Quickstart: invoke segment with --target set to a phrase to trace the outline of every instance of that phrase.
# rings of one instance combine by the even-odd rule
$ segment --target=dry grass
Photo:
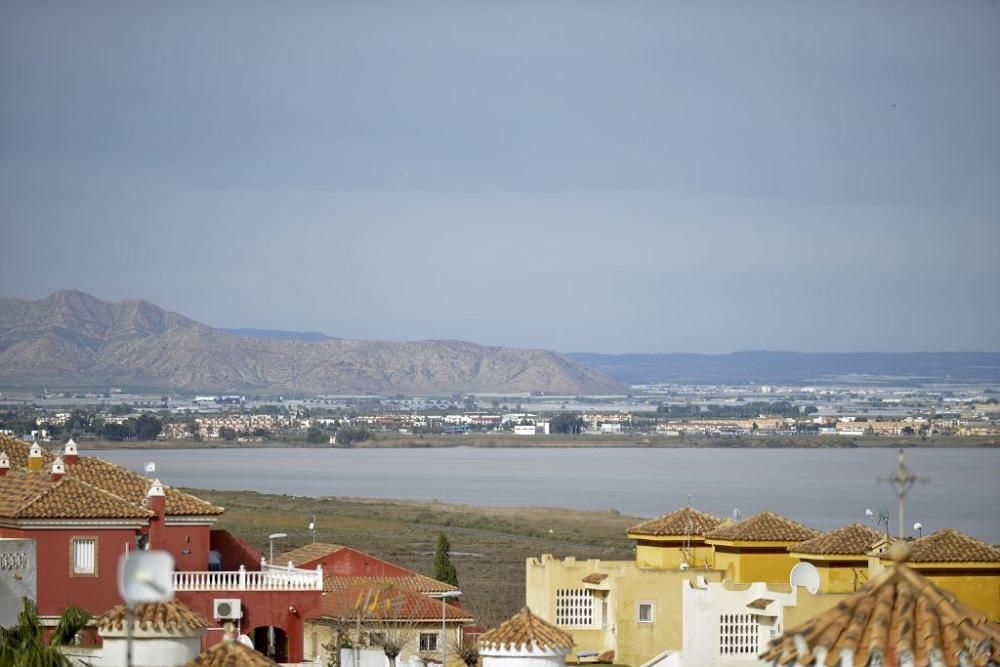
[[[624,559],[633,557],[632,544],[625,536],[625,529],[641,520],[611,511],[600,512],[545,508],[491,508],[431,502],[337,498],[314,498],[241,492],[192,490],[196,495],[227,508],[217,527],[228,529],[266,552],[268,533],[285,532],[290,536],[279,545],[282,551],[311,542],[308,524],[313,513],[317,518],[317,541],[345,544],[430,576],[432,569],[434,546],[439,532],[448,536],[465,601],[483,623],[492,624],[513,615],[524,603],[525,558],[545,553],[582,558]]]

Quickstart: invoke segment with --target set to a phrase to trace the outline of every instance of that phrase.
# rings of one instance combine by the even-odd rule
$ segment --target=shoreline
[[[383,434],[375,439],[346,446],[325,443],[315,444],[302,441],[277,440],[245,442],[211,442],[188,440],[118,441],[79,439],[80,448],[94,451],[109,450],[202,450],[225,449],[409,449],[439,448],[524,449],[544,448],[580,449],[599,448],[642,449],[816,449],[981,448],[1000,448],[1000,437],[986,437],[935,436],[926,438],[918,436],[884,437],[800,436],[689,436],[685,437],[643,436],[633,437],[600,435],[556,436],[534,436],[528,437],[481,435],[451,436],[404,436],[396,434]]]

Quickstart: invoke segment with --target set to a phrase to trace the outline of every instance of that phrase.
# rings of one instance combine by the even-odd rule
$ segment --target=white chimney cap
[[[165,492],[162,484],[159,479],[154,479],[147,494],[147,497],[161,496],[165,496]]]
[[[76,454],[78,451],[77,445],[71,437],[64,445],[64,454]]]
[[[53,461],[51,465],[51,474],[65,474],[65,466],[63,461],[61,457],[56,457]]]
[[[0,468],[10,468],[10,463],[9,458],[6,452],[0,452]]]

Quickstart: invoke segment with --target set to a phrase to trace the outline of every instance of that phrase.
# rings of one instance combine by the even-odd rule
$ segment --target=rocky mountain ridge
[[[30,386],[97,386],[109,384],[168,389],[233,391],[260,390],[336,393],[396,393],[419,394],[486,392],[608,393],[622,390],[620,385],[606,375],[552,351],[483,346],[468,342],[441,340],[402,342],[355,340],[296,340],[239,335],[205,325],[140,299],[109,303],[78,291],[60,291],[42,300],[0,299],[0,384]]]

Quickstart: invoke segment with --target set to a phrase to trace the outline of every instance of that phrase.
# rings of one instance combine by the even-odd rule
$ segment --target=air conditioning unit
[[[222,620],[236,620],[240,619],[242,614],[241,609],[241,600],[238,598],[234,599],[213,599],[213,608],[214,618]]]

